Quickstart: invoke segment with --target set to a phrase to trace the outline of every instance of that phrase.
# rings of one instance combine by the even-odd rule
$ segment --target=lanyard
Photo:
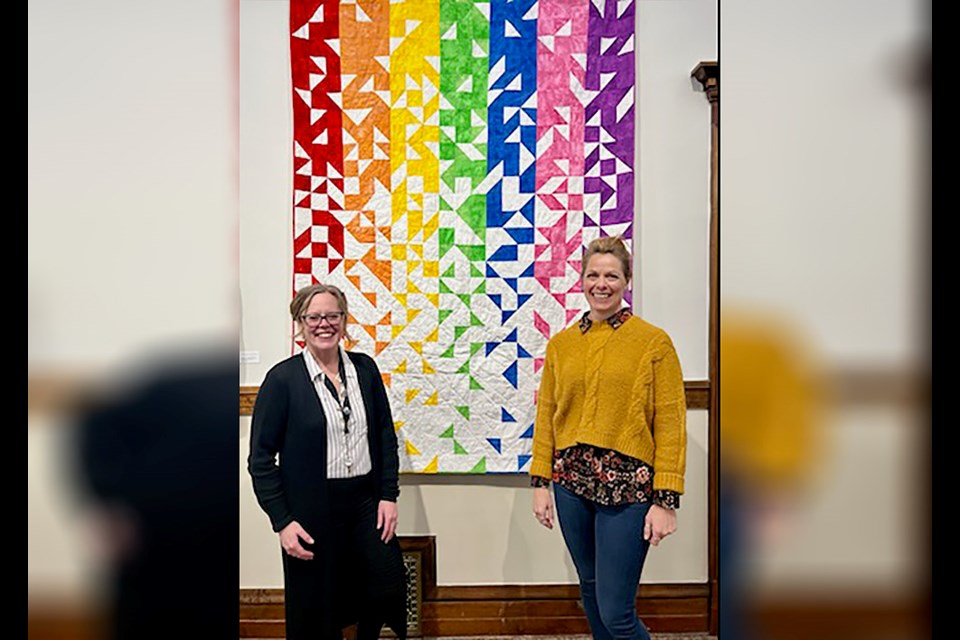
[[[342,354],[340,354],[338,372],[343,391],[343,400],[341,403],[341,398],[332,382],[328,376],[324,375],[324,385],[329,391],[337,403],[343,417],[344,425],[344,434],[349,434],[349,427],[348,423],[351,412],[349,397],[347,390],[347,379]]]

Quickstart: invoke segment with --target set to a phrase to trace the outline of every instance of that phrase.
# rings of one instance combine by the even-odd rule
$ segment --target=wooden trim
[[[719,256],[720,248],[719,233],[720,206],[719,191],[719,65],[715,60],[698,63],[690,75],[701,84],[710,104],[711,118],[710,166],[709,283],[708,355],[709,359],[708,440],[708,572],[710,588],[710,615],[709,632],[717,635],[719,616],[718,563],[719,508],[718,499],[719,473],[719,413],[718,408],[719,370],[718,336],[719,326]]]
[[[827,387],[829,398],[835,405],[843,407],[870,405],[887,405],[923,407],[929,406],[932,396],[932,381],[929,371],[888,370],[862,367],[857,369],[849,368],[835,371],[829,378]]]
[[[509,600],[513,601],[532,600],[566,600],[579,598],[579,587],[575,584],[552,584],[548,585],[480,585],[458,586],[435,586],[436,597],[431,599],[439,601]],[[698,583],[682,583],[678,584],[639,584],[637,597],[641,599],[665,599],[706,598],[709,594],[709,585]]]
[[[705,410],[709,408],[711,400],[711,386],[708,380],[698,380],[696,381],[685,381],[685,390],[687,397],[687,409]],[[259,388],[258,386],[240,386],[239,416],[251,416],[253,408]]]
[[[759,636],[771,640],[805,640],[812,637],[822,640],[848,640],[852,638],[932,638],[932,595],[928,593],[893,600],[834,598],[805,599],[796,597],[764,600],[750,604],[748,611]],[[485,635],[536,633],[586,633],[586,622],[575,602],[528,599],[524,601],[486,601],[482,609],[477,602],[452,602],[441,606],[425,605],[424,636],[478,635],[473,631],[481,629]],[[93,604],[69,605],[47,602],[38,606],[31,601],[27,614],[28,637],[32,640],[93,640],[105,637],[107,616]],[[284,634],[283,589],[240,589],[240,638],[282,638]],[[658,631],[684,631],[690,627],[704,624],[704,618],[683,612],[693,608],[682,598],[655,602],[640,600],[638,606],[643,619]],[[665,586],[682,590],[685,585],[643,585],[653,587]],[[506,614],[497,618],[501,607]]]
[[[495,585],[439,587],[433,585],[437,598],[424,600],[422,608],[421,633],[426,636],[463,636],[589,633],[588,625],[579,600],[579,588],[575,585]],[[654,632],[706,632],[708,624],[709,588],[707,584],[642,584],[638,591],[637,608],[647,626]],[[284,637],[283,589],[240,589],[240,638]],[[424,585],[427,592],[430,585]]]
[[[907,638],[919,640],[932,637],[932,594],[904,595],[900,597],[887,598],[879,597],[868,598],[853,596],[836,599],[797,597],[787,600],[758,599],[756,603],[746,603],[747,614],[758,637],[774,640],[804,640],[810,638],[821,640],[847,640],[851,638]]]
[[[432,595],[423,600],[434,602],[459,602],[493,600],[528,601],[579,599],[579,587],[575,584],[521,585],[477,585],[437,586],[434,572],[432,580],[424,579],[424,592]],[[638,599],[656,599],[661,600],[699,598],[707,598],[711,588],[705,583],[667,583],[663,584],[639,584],[637,595]],[[284,588],[241,588],[240,593],[240,606],[273,605],[282,605],[284,601]],[[405,540],[402,535],[399,540]]]
[[[240,416],[252,416],[254,405],[259,388],[258,386],[240,386],[240,397],[239,410]]]
[[[64,370],[41,373],[28,373],[28,412],[44,412],[57,413],[81,410],[90,402],[95,391],[91,375],[65,369]]]
[[[719,64],[715,61],[705,61],[698,64],[691,72],[691,76],[700,83],[705,93],[708,100],[712,103],[719,103]]]
[[[418,632],[426,636],[581,633],[589,631],[579,598],[579,588],[577,584],[437,586],[436,581],[436,537],[431,536],[399,536],[400,547],[405,553],[414,552],[420,555],[421,602]],[[637,607],[645,622],[654,631],[702,632],[708,629],[710,588],[708,584],[687,583],[683,584],[643,584],[638,587]],[[283,589],[240,589],[240,638],[284,637]]]
[[[714,89],[714,94],[710,99],[715,101],[717,95],[719,82],[719,63],[716,61],[701,61],[691,72],[691,76],[698,80],[703,86],[705,91],[708,89]]]
[[[589,627],[578,597],[567,599],[524,600],[494,599],[479,601],[457,601],[428,603],[424,609],[423,630],[428,636],[525,635],[571,633],[589,633]],[[637,600],[638,611],[646,625],[654,632],[705,632],[707,625],[707,597],[701,598],[647,599]]]
[[[697,380],[693,381],[684,381],[685,391],[688,410],[709,410],[711,405],[712,386],[709,380]]]
[[[928,373],[895,370],[876,367],[871,369],[853,370],[841,370],[830,376],[832,398],[839,406],[856,405],[887,406],[903,405],[908,406],[929,403],[931,380]],[[82,409],[91,396],[92,386],[81,382],[81,378],[62,375],[34,376],[28,378],[28,407],[31,412],[73,412]],[[709,380],[687,380],[685,384],[688,410],[708,410],[714,401],[715,392]],[[259,386],[239,386],[239,416],[251,416]]]

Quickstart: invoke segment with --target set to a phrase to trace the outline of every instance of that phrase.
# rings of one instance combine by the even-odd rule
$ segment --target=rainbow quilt
[[[352,347],[375,356],[388,387],[401,451],[401,471],[420,473],[518,473],[529,468],[536,395],[547,340],[586,309],[578,281],[583,247],[599,235],[619,235],[631,243],[634,214],[635,58],[635,0],[290,0],[293,129],[294,289],[318,281],[343,287],[350,302]]]

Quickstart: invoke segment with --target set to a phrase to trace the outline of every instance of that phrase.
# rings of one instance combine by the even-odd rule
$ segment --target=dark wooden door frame
[[[719,128],[720,124],[719,109],[719,64],[714,61],[705,61],[697,65],[691,72],[691,76],[700,83],[710,106],[711,137],[710,152],[710,216],[709,239],[709,303],[708,356],[710,400],[708,410],[708,444],[709,448],[708,475],[708,570],[710,589],[710,633],[716,636],[718,625],[718,488],[719,478],[718,385],[719,275]]]

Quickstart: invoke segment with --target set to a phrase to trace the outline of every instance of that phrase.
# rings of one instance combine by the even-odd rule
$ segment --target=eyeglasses
[[[319,326],[325,321],[331,326],[338,326],[344,316],[344,312],[338,311],[321,314],[310,314],[301,316],[301,318],[308,327],[315,328]]]

